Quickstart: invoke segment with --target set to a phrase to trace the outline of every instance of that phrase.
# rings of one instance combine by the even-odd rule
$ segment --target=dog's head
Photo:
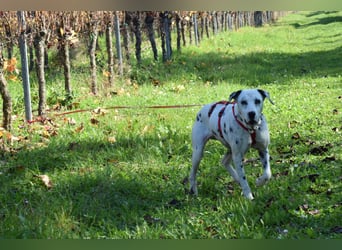
[[[254,130],[257,129],[261,122],[262,111],[263,107],[263,103],[266,98],[273,104],[274,104],[270,97],[269,92],[259,89],[249,89],[247,90],[240,90],[232,93],[229,97],[229,101],[234,100],[237,104],[237,110],[236,108],[238,118],[248,127]]]

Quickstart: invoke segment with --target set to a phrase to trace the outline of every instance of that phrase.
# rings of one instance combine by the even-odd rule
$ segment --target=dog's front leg
[[[246,178],[242,159],[243,160],[241,153],[240,155],[240,152],[234,153],[233,151],[232,157],[233,155],[233,160],[237,173],[239,177],[239,182],[242,189],[244,195],[247,199],[251,200],[255,199],[254,198],[252,194]]]
[[[258,178],[257,177],[256,184],[257,186],[261,186],[265,184],[271,177],[271,171],[269,159],[269,153],[267,148],[264,150],[260,150],[259,153],[260,159],[263,166],[263,175]]]

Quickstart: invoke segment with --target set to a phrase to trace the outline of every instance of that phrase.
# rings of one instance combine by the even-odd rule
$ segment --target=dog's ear
[[[237,99],[241,92],[241,90],[234,92],[230,94],[228,102],[229,101],[230,103],[230,101],[234,99],[234,100],[238,100]]]
[[[267,98],[271,103],[272,104],[274,105],[274,102],[271,100],[270,95],[268,92],[260,89],[258,89],[258,92],[262,95],[263,99]]]

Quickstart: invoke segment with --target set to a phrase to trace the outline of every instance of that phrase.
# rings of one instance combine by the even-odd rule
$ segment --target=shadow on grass
[[[292,79],[310,77],[318,78],[325,77],[334,77],[341,74],[342,62],[342,45],[331,50],[321,51],[313,51],[301,53],[283,53],[261,52],[252,52],[248,54],[236,57],[230,56],[229,49],[225,52],[217,53],[213,52],[203,53],[183,53],[175,55],[175,61],[167,65],[162,64],[142,66],[143,70],[135,72],[131,77],[139,83],[146,82],[150,84],[157,80],[161,82],[166,81],[172,82],[181,80],[186,81],[190,80],[194,81],[211,82],[216,83],[221,81],[242,84],[249,86],[255,86],[261,84],[267,84],[271,83],[284,84],[288,82]],[[314,40],[307,40],[308,44],[315,42]]]
[[[183,173],[188,174],[188,169],[184,168],[184,172],[174,172],[182,167],[176,165],[177,160],[173,159],[168,148],[160,148],[161,152],[151,156],[145,155],[152,152],[151,148],[160,146],[160,140],[156,137],[133,137],[129,138],[118,138],[115,144],[99,141],[90,141],[68,142],[64,145],[52,143],[46,147],[28,151],[22,150],[16,156],[16,163],[24,168],[25,173],[14,173],[2,183],[8,188],[6,196],[11,202],[7,204],[9,210],[17,211],[30,221],[41,220],[59,220],[64,215],[73,220],[74,225],[68,230],[58,233],[63,237],[85,237],[84,233],[89,232],[92,236],[100,232],[105,235],[116,234],[112,231],[123,231],[134,232],[137,226],[145,223],[161,226],[168,222],[154,216],[159,210],[181,208],[185,197],[184,188],[182,184]],[[47,189],[35,176],[41,174],[45,174],[49,176],[53,184],[52,189]],[[36,232],[38,225],[33,225],[25,237],[34,238],[40,238],[45,236]],[[148,165],[150,158],[160,158],[162,165]],[[173,149],[178,158],[181,149],[180,145]],[[183,135],[172,140],[184,141]],[[28,204],[35,208],[31,210],[27,209]],[[157,164],[151,160],[151,164]]]
[[[336,22],[342,22],[342,16],[330,16],[326,17],[318,18],[318,20],[304,25],[299,25],[297,24],[293,25],[297,28],[304,28],[315,25],[325,25]],[[325,15],[338,13],[338,11],[319,11],[310,14],[306,16],[309,17],[311,17],[316,15],[327,14]]]
[[[182,179],[188,175],[189,168],[172,167],[178,164],[190,165],[190,150],[181,146],[187,136],[180,134],[172,137],[175,144],[168,147],[159,147],[160,139],[152,136],[117,138],[115,145],[104,141],[93,141],[89,140],[59,144],[52,143],[47,147],[19,153],[16,157],[18,162],[26,163],[28,173],[21,184],[14,187],[11,183],[13,179],[22,177],[14,175],[4,179],[3,185],[7,186],[7,209],[33,223],[23,228],[18,223],[16,237],[39,238],[119,237],[123,238],[134,236],[138,227],[145,226],[162,230],[173,224],[174,216],[185,216],[185,222],[192,205],[186,198],[184,188],[188,188],[188,183],[182,183]],[[244,214],[241,220],[246,216],[261,218],[273,231],[293,227],[313,229],[325,236],[329,236],[334,228],[340,226],[335,223],[339,217],[338,207],[342,205],[337,203],[340,191],[335,187],[339,177],[333,174],[339,170],[329,167],[328,163],[322,165],[321,158],[311,162],[300,161],[295,175],[290,174],[289,167],[304,157],[292,152],[293,158],[285,158],[286,152],[279,157],[284,161],[279,163],[271,162],[274,176],[271,182],[264,188],[257,189],[251,182],[251,186],[258,194],[253,207]],[[230,190],[224,191],[229,185],[226,181],[231,179],[223,167],[213,169],[208,162],[200,167],[211,174],[201,176],[202,185],[200,187],[200,197],[210,200],[210,205],[202,201],[194,201],[196,209],[207,212],[217,213],[217,200],[225,196],[239,195],[241,191],[238,185],[234,185],[233,195]],[[32,174],[46,174],[50,176],[54,186],[47,190],[39,181],[34,178]],[[166,164],[149,166],[149,155]],[[273,142],[274,147],[279,147],[284,144],[283,140],[274,137]],[[47,221],[54,224],[51,229],[38,229]],[[207,150],[212,151],[214,147],[224,150],[221,144],[210,144]],[[252,172],[260,172],[247,167],[251,179],[256,178]],[[326,179],[330,180],[334,188],[330,189],[325,183]],[[157,153],[150,149],[158,147],[161,151]],[[10,215],[3,215],[0,209],[0,216],[6,219]],[[167,214],[167,218],[161,218],[159,214]],[[170,138],[164,138],[164,144]],[[27,230],[24,237],[22,230]],[[319,213],[315,217],[311,213]],[[206,153],[205,158],[211,158]],[[262,168],[258,162],[258,168]]]

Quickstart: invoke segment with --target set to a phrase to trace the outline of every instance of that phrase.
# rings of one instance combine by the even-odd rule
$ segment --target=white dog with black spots
[[[206,105],[198,112],[192,131],[192,147],[193,151],[192,158],[192,168],[190,174],[190,193],[198,195],[196,176],[199,165],[202,158],[205,145],[209,139],[215,139],[220,141],[223,145],[227,147],[228,151],[223,157],[222,162],[235,181],[239,183],[246,198],[252,200],[254,198],[246,178],[243,163],[243,157],[251,146],[258,150],[261,162],[263,166],[263,174],[256,181],[256,185],[260,186],[266,183],[271,177],[268,146],[270,142],[270,138],[266,120],[262,113],[264,100],[267,98],[273,105],[273,103],[268,92],[260,89],[250,89],[246,90],[240,90],[232,93],[229,97],[229,101],[222,101]],[[234,164],[235,168],[231,165]]]

